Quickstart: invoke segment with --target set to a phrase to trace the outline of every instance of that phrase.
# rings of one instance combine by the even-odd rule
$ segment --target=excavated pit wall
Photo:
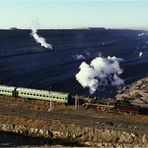
[[[10,132],[33,137],[40,137],[50,139],[50,140],[55,139],[67,139],[70,141],[75,141],[87,146],[126,146],[137,146],[148,147],[148,131],[143,132],[139,132],[139,130],[132,131],[132,129],[128,131],[127,129],[123,130],[114,129],[110,127],[104,128],[97,126],[91,127],[73,124],[68,124],[62,123],[59,121],[51,121],[49,126],[41,127],[43,128],[32,127],[24,125],[5,123],[0,123],[0,131],[6,132]]]

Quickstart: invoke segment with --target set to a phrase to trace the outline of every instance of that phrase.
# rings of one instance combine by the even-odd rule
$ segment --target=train
[[[45,90],[32,89],[28,88],[16,87],[1,85],[0,86],[0,95],[4,96],[2,95],[13,97],[26,98],[31,99],[42,100],[46,100],[60,103],[69,104],[74,104],[75,102],[75,97],[73,96],[69,93],[58,92]],[[96,99],[90,98],[88,99],[87,97],[77,96],[78,99],[79,97],[79,102],[82,107],[86,109],[92,109],[104,111],[115,111],[119,113],[125,113],[141,114],[145,108],[143,108],[137,105],[133,105],[127,100],[122,100],[106,99],[100,99],[94,100]],[[148,109],[146,109],[147,114],[148,113]]]
[[[65,93],[52,91],[45,90],[31,89],[27,88],[15,87],[10,86],[0,85],[0,95],[3,95],[13,97],[28,98],[32,99],[45,100],[57,102],[62,103],[66,103],[70,102],[70,95],[69,93]]]
[[[141,112],[142,108],[139,106],[138,106],[131,104],[132,103],[127,100],[107,100],[103,99],[105,100],[97,100],[97,102],[91,103],[84,103],[83,106],[85,109],[92,109],[104,111],[114,111],[120,113],[128,113],[137,114],[141,114]]]

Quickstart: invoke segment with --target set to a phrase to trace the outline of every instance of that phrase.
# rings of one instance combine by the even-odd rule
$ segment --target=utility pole
[[[75,93],[75,109],[79,109],[79,99],[77,93],[77,87],[75,85],[74,89]]]
[[[54,111],[54,102],[52,101],[50,101],[50,106],[49,110],[50,112]]]
[[[54,103],[51,99],[50,101],[50,109],[49,107],[48,111],[51,112],[54,110]],[[49,86],[49,93],[51,93],[51,86]]]

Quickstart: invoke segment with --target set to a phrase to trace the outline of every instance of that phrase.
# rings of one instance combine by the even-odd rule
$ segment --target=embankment
[[[0,131],[14,133],[27,136],[36,137],[40,137],[45,138],[51,140],[57,140],[61,141],[60,144],[65,145],[63,144],[67,142],[70,144],[82,146],[104,146],[108,147],[113,146],[140,146],[147,147],[148,145],[148,133],[147,128],[145,129],[141,127],[129,125],[117,125],[113,123],[102,123],[98,121],[98,124],[89,126],[81,124],[80,125],[72,123],[68,123],[56,120],[51,120],[49,121],[37,119],[31,119],[23,117],[12,116],[4,115],[0,115],[1,120],[0,121]]]

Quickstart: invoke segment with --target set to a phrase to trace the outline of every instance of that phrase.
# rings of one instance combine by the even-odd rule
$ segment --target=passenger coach
[[[13,96],[14,96],[15,87],[6,86],[4,85],[0,85],[0,95]]]
[[[69,95],[68,93],[62,93],[50,91],[42,90],[33,89],[23,88],[17,88],[16,91],[17,95],[19,96],[17,97],[27,98],[38,99],[42,100],[46,100],[58,102],[63,103],[68,103],[68,99]]]
[[[28,98],[33,99],[45,100],[57,102],[62,103],[69,103],[70,94],[68,93],[64,93],[51,91],[43,90],[32,89],[24,88],[20,88],[12,87],[8,86],[0,85],[0,95],[2,95],[14,97]]]

